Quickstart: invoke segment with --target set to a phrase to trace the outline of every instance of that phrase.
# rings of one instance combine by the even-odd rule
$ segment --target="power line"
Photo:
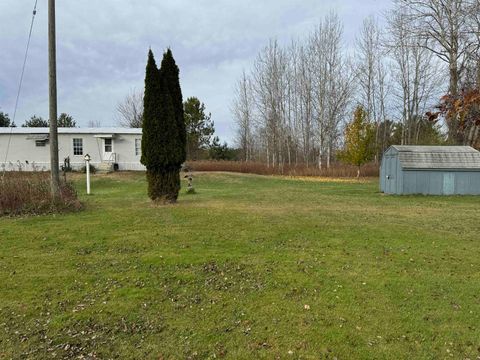
[[[21,92],[23,81],[28,55],[32,34],[35,18],[37,11],[37,6],[38,0],[35,0],[29,32],[23,63],[20,79],[17,93],[14,110],[12,121],[12,125],[15,123],[19,100]],[[5,175],[6,167],[6,163],[8,156],[11,140],[13,129],[13,125],[11,127],[4,161],[5,166],[3,170],[3,176]]]

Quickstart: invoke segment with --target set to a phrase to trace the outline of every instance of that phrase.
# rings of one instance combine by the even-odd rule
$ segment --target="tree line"
[[[49,121],[45,119],[40,116],[33,115],[30,119],[26,120],[22,126],[23,127],[49,127]],[[77,127],[76,122],[72,116],[66,113],[61,113],[57,120],[58,127]],[[16,127],[16,125],[10,118],[8,114],[0,111],[0,127]]]
[[[218,136],[214,136],[215,130],[214,123],[211,118],[211,113],[207,113],[205,104],[196,97],[190,97],[183,103],[184,113],[184,118],[187,134],[186,151],[188,160],[212,159],[217,160],[234,160],[238,159],[238,151],[228,146],[226,142],[221,143]],[[121,126],[135,128],[141,128],[143,123],[143,97],[143,93],[133,91],[124,98],[117,106],[117,120]],[[34,115],[31,118],[25,121],[22,127],[49,127],[49,121],[40,116]],[[66,113],[60,113],[58,120],[58,127],[77,127],[76,122],[72,116]],[[0,111],[0,127],[17,127],[11,120],[8,114]],[[88,127],[99,127],[99,124],[91,122]]]
[[[245,161],[264,161],[270,166],[302,164],[326,167],[339,158],[339,150],[345,147],[347,124],[355,122],[354,111],[360,119],[359,106],[365,113],[365,121],[372,124],[374,135],[370,140],[374,158],[378,159],[386,148],[393,144],[455,144],[480,145],[479,97],[480,71],[479,43],[480,11],[478,0],[394,0],[392,9],[384,15],[383,22],[373,16],[365,19],[356,39],[354,51],[349,50],[343,36],[343,24],[337,15],[333,12],[324,17],[307,37],[292,40],[286,45],[282,45],[276,40],[271,40],[257,56],[250,70],[244,72],[237,83],[232,112],[236,125],[236,141]]]
[[[183,103],[184,120],[186,129],[186,160],[198,160],[208,159],[219,160],[237,160],[239,156],[238,150],[229,147],[226,142],[221,143],[218,136],[214,136],[215,132],[215,125],[211,113],[207,112],[206,105],[198,98],[193,96],[186,99]],[[142,128],[144,119],[143,111],[144,107],[144,96],[143,92],[132,90],[116,107],[117,121],[122,127],[138,128]]]

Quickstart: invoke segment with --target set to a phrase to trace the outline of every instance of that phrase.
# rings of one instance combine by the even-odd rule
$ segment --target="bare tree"
[[[356,78],[358,85],[358,102],[362,104],[367,114],[368,121],[374,122],[376,127],[375,137],[376,149],[375,159],[378,161],[380,155],[385,149],[385,134],[380,134],[381,124],[387,120],[387,102],[390,95],[389,74],[386,63],[387,62],[385,49],[383,45],[384,40],[377,19],[372,16],[365,18],[359,36],[357,37],[355,54],[356,62]],[[387,129],[383,126],[383,130]]]
[[[314,80],[313,84],[314,116],[316,123],[316,134],[318,153],[317,161],[318,167],[322,168],[322,159],[325,158],[327,167],[330,166],[332,152],[336,142],[340,135],[339,127],[346,114],[349,101],[352,93],[353,75],[349,61],[343,46],[343,25],[336,14],[332,13],[324,18],[309,39],[310,54]]]
[[[99,120],[89,120],[87,124],[88,127],[91,128],[97,128],[101,127],[101,121]]]
[[[471,24],[474,15],[471,12],[477,0],[397,0],[397,7],[406,7],[411,11],[405,12],[408,13],[409,26],[412,31],[411,36],[417,36],[425,41],[418,43],[432,52],[449,65],[449,92],[452,96],[458,94],[458,86],[460,77],[465,67],[465,63],[467,55],[472,48],[478,46],[475,42],[475,35],[471,28]]]
[[[469,12],[471,18],[468,25],[469,27],[469,33],[472,34],[472,46],[468,49],[466,59],[465,74],[462,80],[463,84],[462,85],[467,88],[475,88],[480,89],[480,1],[473,1],[470,7]]]
[[[458,90],[459,83],[470,88],[480,86],[480,60],[478,48],[480,32],[480,6],[478,0],[393,0],[396,4],[387,17],[387,28],[382,28],[373,16],[366,19],[356,41],[355,58],[351,56],[343,41],[343,24],[333,12],[323,18],[313,32],[284,46],[273,39],[258,55],[249,74],[243,74],[237,85],[232,110],[237,126],[237,142],[244,151],[245,159],[264,161],[270,166],[281,167],[285,164],[314,164],[320,168],[329,167],[343,141],[342,134],[345,123],[354,107],[354,101],[363,105],[369,122],[375,122],[377,159],[392,141],[408,144],[423,141],[422,136],[427,133],[440,142],[442,137],[437,128],[432,128],[423,115],[436,105],[448,82],[451,93]],[[480,130],[477,125],[469,131],[468,139],[476,138]]]
[[[296,126],[300,134],[302,154],[303,162],[308,166],[311,161],[310,159],[312,155],[314,146],[314,121],[313,116],[314,110],[313,95],[314,97],[313,90],[314,86],[313,81],[313,72],[311,64],[311,57],[308,56],[308,50],[305,46],[301,46],[298,51],[298,62],[296,65],[295,73],[296,77],[295,88],[295,95],[297,99],[297,110]]]
[[[237,127],[236,141],[237,141],[238,146],[242,149],[244,161],[248,161],[252,160],[253,154],[253,110],[252,87],[251,82],[244,71],[241,78],[236,85],[236,95],[232,106],[232,110]]]
[[[355,56],[357,63],[357,80],[359,84],[359,101],[363,106],[366,112],[369,121],[378,121],[377,96],[379,77],[379,66],[383,57],[380,36],[380,31],[377,20],[372,16],[365,18],[359,35],[356,42],[356,49]]]
[[[285,111],[286,109],[285,100],[287,60],[285,52],[279,45],[277,41],[273,40],[263,50],[258,56],[255,62],[252,75],[253,81],[253,90],[255,94],[256,107],[259,114],[260,127],[264,128],[266,132],[267,138],[266,154],[267,164],[272,166],[283,165],[283,140],[285,120]]]
[[[412,11],[407,7],[401,6],[391,11],[388,16],[388,30],[389,40],[385,43],[392,61],[392,80],[394,88],[394,94],[393,105],[397,115],[402,124],[402,133],[401,140],[402,144],[417,144],[423,114],[436,103],[440,96],[443,83],[441,68],[433,53],[428,48],[427,40],[421,36],[412,34],[410,19]]]
[[[293,41],[284,49],[274,39],[260,53],[256,58],[252,72],[248,78],[245,73],[238,84],[233,109],[233,114],[237,124],[237,136],[239,144],[244,148],[247,142],[246,138],[250,136],[252,147],[251,153],[257,153],[256,159],[264,159],[268,165],[277,166],[296,164],[300,161],[308,165],[315,162],[322,168],[324,159],[328,167],[335,147],[340,137],[340,126],[348,108],[348,102],[351,97],[353,73],[344,49],[342,39],[343,27],[337,16],[332,13],[323,20],[315,31],[303,42]]]
[[[433,53],[448,65],[449,73],[449,96],[458,97],[460,80],[465,71],[469,55],[474,48],[478,47],[478,40],[472,30],[471,25],[475,20],[474,10],[478,0],[397,0],[396,7],[408,7],[411,35],[423,39],[418,43]],[[450,138],[460,143],[464,141],[464,134],[459,130],[459,118],[453,115],[447,122]]]
[[[463,94],[462,95],[463,104],[465,99],[474,94],[480,94],[480,1],[475,1],[471,6],[471,10],[469,11],[472,17],[472,21],[470,23],[470,31],[473,35],[475,39],[474,43],[477,46],[473,46],[468,50],[465,73],[461,81]],[[480,146],[480,124],[475,121],[464,122],[464,143],[473,146]],[[478,117],[480,113],[480,105],[473,101],[469,113],[471,114],[464,114],[464,116]]]
[[[133,90],[116,106],[117,116],[117,120],[119,124],[123,127],[138,128],[142,128],[143,116],[143,93],[138,91]]]

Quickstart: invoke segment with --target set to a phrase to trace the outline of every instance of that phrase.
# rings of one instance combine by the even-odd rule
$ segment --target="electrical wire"
[[[35,18],[37,11],[37,6],[38,0],[35,0],[29,32],[23,63],[19,84],[16,98],[14,110],[11,127],[5,155],[3,172],[2,177],[6,176],[5,175],[6,167],[6,163],[8,156],[11,139],[13,131],[13,126],[12,126],[15,122],[18,106],[20,96],[22,87],[25,70],[28,57],[28,54],[32,35]]]

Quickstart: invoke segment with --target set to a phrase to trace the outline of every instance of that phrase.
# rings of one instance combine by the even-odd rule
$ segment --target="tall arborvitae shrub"
[[[160,71],[158,71],[152,51],[149,52],[146,70],[144,102],[142,149],[141,163],[147,167],[148,195],[152,200],[169,203],[176,202],[180,188],[180,168],[185,159],[186,136],[183,115],[182,97],[179,79],[179,71],[169,49],[164,55]]]
[[[173,111],[174,122],[172,122],[172,129],[175,129],[173,123],[176,124],[176,134],[172,139],[175,143],[175,145],[172,141],[171,148],[172,153],[170,153],[172,163],[175,163],[181,165],[186,159],[186,139],[187,139],[184,115],[183,98],[179,78],[179,69],[174,60],[171,50],[168,49],[163,58],[160,70],[160,76],[163,80],[164,86],[171,100],[171,104]]]

